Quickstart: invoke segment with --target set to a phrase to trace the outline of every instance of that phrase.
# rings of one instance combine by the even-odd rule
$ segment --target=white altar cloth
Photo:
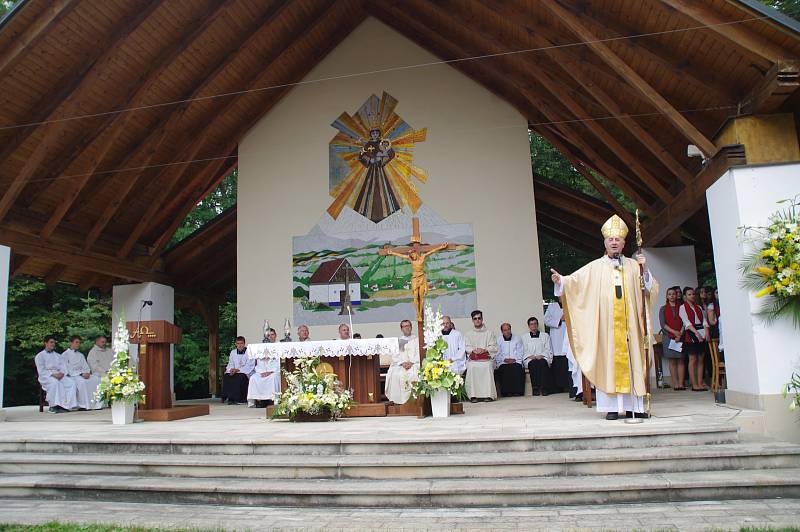
[[[268,358],[292,358],[321,356],[336,357],[343,356],[396,355],[400,353],[399,338],[388,338],[361,339],[316,341],[248,344],[248,356],[253,359]]]

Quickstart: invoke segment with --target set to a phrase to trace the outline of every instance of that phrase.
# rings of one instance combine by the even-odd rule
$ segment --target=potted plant
[[[129,355],[129,337],[124,318],[120,319],[113,342],[114,357],[110,369],[102,379],[95,393],[95,400],[101,400],[110,405],[112,412],[112,423],[116,425],[132,424],[135,405],[145,401],[144,389],[146,385],[139,379],[137,368],[131,365]]]
[[[416,398],[421,396],[430,397],[433,417],[448,417],[450,413],[450,399],[452,395],[459,397],[464,395],[464,381],[462,377],[450,370],[451,361],[443,358],[448,346],[441,333],[442,325],[442,316],[440,311],[433,313],[430,306],[426,304],[425,311],[425,323],[424,332],[426,355],[422,362],[418,379],[412,386],[412,396]]]
[[[275,407],[272,413],[272,418],[286,417],[291,421],[303,421],[338,420],[354,402],[350,390],[344,390],[336,375],[327,371],[322,371],[319,357],[301,357],[295,359],[296,369],[291,372],[283,371],[287,384],[287,389],[276,397]]]

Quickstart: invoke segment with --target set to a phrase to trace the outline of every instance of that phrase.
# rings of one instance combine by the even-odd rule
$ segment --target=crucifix
[[[454,250],[461,249],[461,246],[446,243],[438,244],[422,244],[419,226],[419,221],[418,217],[412,217],[412,237],[408,246],[392,247],[387,245],[378,251],[380,256],[394,256],[411,262],[412,270],[412,280],[411,287],[416,313],[421,356],[424,354],[424,336],[423,332],[424,322],[424,300],[428,290],[427,278],[425,272],[425,262],[428,256],[443,250]]]

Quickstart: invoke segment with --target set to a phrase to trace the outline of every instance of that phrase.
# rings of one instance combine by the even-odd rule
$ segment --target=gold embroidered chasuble
[[[596,388],[608,394],[629,393],[631,372],[633,376],[633,391],[636,396],[645,396],[645,324],[643,320],[643,303],[640,287],[639,265],[634,259],[622,257],[622,271],[614,268],[614,262],[605,256],[588,264],[570,275],[562,277],[562,302],[571,348],[582,371]],[[651,276],[648,316],[658,295],[658,282]],[[621,290],[621,297],[617,297],[617,285]]]

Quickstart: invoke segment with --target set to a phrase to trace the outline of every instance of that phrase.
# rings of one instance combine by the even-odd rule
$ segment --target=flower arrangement
[[[791,316],[796,327],[800,328],[800,195],[792,200],[784,200],[778,203],[789,203],[789,207],[770,216],[768,227],[746,227],[742,229],[742,236],[752,235],[749,239],[755,245],[755,250],[745,258],[740,267],[743,274],[743,285],[755,293],[756,298],[768,297],[759,314],[769,323],[785,316]]]
[[[786,398],[791,394],[791,401],[789,405],[789,411],[795,411],[800,405],[800,374],[796,373],[792,373],[791,381],[784,386],[783,391],[783,397]]]
[[[442,316],[439,310],[434,314],[430,306],[426,303],[425,310],[425,322],[424,333],[426,356],[422,362],[419,378],[412,386],[412,395],[415,399],[420,396],[430,396],[436,391],[447,391],[452,395],[464,397],[464,381],[462,377],[450,370],[451,361],[444,359],[444,354],[448,346],[441,333],[442,325]]]
[[[319,371],[320,357],[302,357],[295,359],[296,369],[290,373],[284,370],[288,388],[277,397],[275,407],[272,414],[272,418],[286,417],[294,422],[301,414],[316,415],[329,415],[331,420],[337,420],[354,402],[350,391],[343,389],[335,374]]]
[[[110,405],[116,402],[139,403],[145,401],[144,389],[146,385],[139,379],[137,368],[130,364],[129,352],[129,337],[124,318],[120,318],[116,333],[113,340],[114,359],[108,372],[101,380],[93,398],[97,401],[103,401]]]

